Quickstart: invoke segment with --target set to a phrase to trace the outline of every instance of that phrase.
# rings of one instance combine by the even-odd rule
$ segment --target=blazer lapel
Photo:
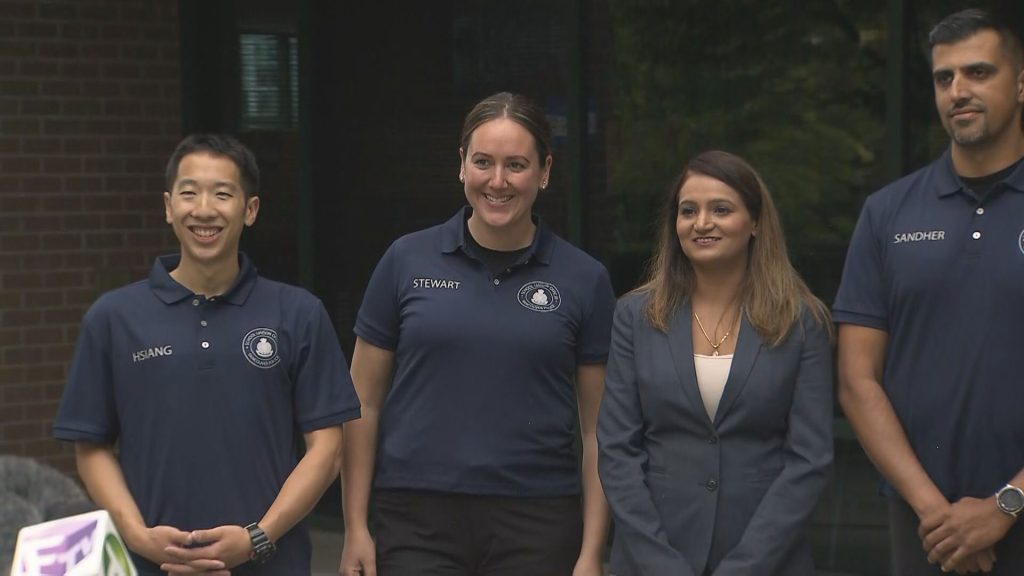
[[[747,319],[746,315],[741,315],[741,327],[728,378],[719,405],[714,422],[716,427],[721,421],[723,416],[728,410],[742,391],[746,384],[751,370],[761,349],[761,341],[759,336]]]
[[[691,321],[692,309],[688,303],[683,303],[670,322],[668,333],[668,339],[673,362],[688,404],[697,412],[703,416],[710,428],[711,422],[707,416],[696,378],[693,356],[692,329]]]

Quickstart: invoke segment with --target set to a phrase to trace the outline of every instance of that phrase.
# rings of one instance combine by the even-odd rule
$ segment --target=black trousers
[[[580,497],[532,498],[481,496],[410,490],[379,490],[374,495],[374,522],[378,576],[570,576],[579,554],[582,538],[582,514]]]
[[[949,576],[942,571],[939,565],[929,563],[920,538],[917,533],[919,520],[911,507],[900,498],[889,498],[889,512],[893,576]],[[1019,521],[995,547],[996,561],[990,576],[1024,576],[1024,525]]]

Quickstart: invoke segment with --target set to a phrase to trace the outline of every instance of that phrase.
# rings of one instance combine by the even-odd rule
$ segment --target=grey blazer
[[[695,376],[689,304],[680,307],[666,335],[651,327],[643,316],[646,294],[631,294],[621,299],[616,308],[604,394],[598,419],[599,471],[615,524],[610,570],[614,576],[802,576],[815,574],[805,529],[827,480],[832,461],[833,381],[831,349],[825,329],[816,325],[807,313],[782,344],[769,348],[744,316],[729,375],[714,422],[706,414]]]

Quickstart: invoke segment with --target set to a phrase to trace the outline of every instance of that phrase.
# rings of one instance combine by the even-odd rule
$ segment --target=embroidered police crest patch
[[[532,281],[522,286],[518,292],[518,300],[523,307],[538,312],[550,312],[555,310],[561,305],[561,297],[559,291],[553,284],[542,281]]]
[[[274,330],[267,328],[257,328],[248,332],[242,340],[242,351],[248,361],[253,365],[259,368],[267,369],[271,368],[279,363],[277,334]]]

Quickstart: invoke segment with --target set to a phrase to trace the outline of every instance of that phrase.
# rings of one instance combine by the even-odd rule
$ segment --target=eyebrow
[[[213,188],[222,188],[226,187],[231,188],[239,188],[241,186],[232,181],[218,180],[213,183]],[[178,181],[175,185],[176,188],[188,185],[195,186],[199,186],[199,182],[197,180],[189,178],[185,178]]]

